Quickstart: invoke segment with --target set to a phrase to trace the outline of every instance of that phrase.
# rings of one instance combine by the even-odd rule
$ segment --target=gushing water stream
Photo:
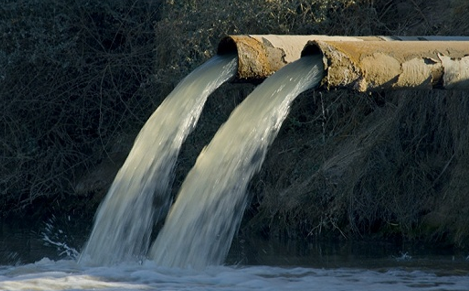
[[[98,267],[80,264],[70,259],[54,261],[45,257],[33,263],[0,265],[0,290],[223,290],[311,290],[312,286],[319,290],[347,290],[351,291],[392,290],[426,291],[435,290],[467,290],[469,279],[467,268],[468,257],[454,256],[432,262],[435,271],[418,262],[427,256],[415,260],[416,268],[408,268],[414,259],[406,253],[392,261],[391,268],[382,266],[389,263],[389,255],[366,267],[360,258],[348,252],[342,257],[355,262],[356,267],[343,268],[344,262],[333,268],[338,255],[319,248],[317,256],[307,258],[301,250],[301,262],[294,260],[277,249],[269,254],[262,245],[256,247],[266,255],[260,266],[249,265],[239,266],[212,266],[223,262],[242,215],[246,201],[246,187],[253,174],[260,168],[268,147],[276,135],[288,112],[290,103],[301,92],[315,86],[322,74],[322,63],[318,57],[307,57],[282,69],[263,83],[238,107],[202,153],[184,183],[161,232],[152,246],[150,256],[153,260],[118,263],[145,254],[152,221],[163,216],[170,202],[167,193],[171,178],[171,171],[181,143],[195,124],[206,97],[225,80],[231,77],[236,66],[234,58],[217,57],[184,79],[144,126],[127,160],[117,176],[98,214],[92,235],[82,255],[83,261],[90,257]],[[50,244],[71,250],[66,244],[53,235],[53,225],[49,224],[43,238]],[[30,239],[20,239],[28,245],[25,250],[33,249]],[[9,242],[14,236],[9,233],[3,233]],[[167,268],[193,266],[201,271],[187,268]],[[0,234],[0,246],[7,245]],[[58,228],[60,235],[65,234]]]
[[[321,56],[308,56],[286,66],[267,79],[260,85],[234,110],[229,119],[218,131],[211,142],[199,156],[194,166],[184,181],[176,200],[169,213],[164,226],[151,249],[150,257],[159,265],[169,267],[189,267],[200,269],[210,265],[217,265],[223,263],[243,214],[246,203],[246,188],[252,176],[261,167],[268,148],[280,129],[281,125],[288,113],[290,104],[298,94],[306,90],[315,87],[322,78],[323,68]]]
[[[134,261],[144,256],[148,250],[151,228],[156,221],[164,217],[170,204],[169,189],[172,182],[174,165],[182,143],[195,126],[207,98],[219,86],[234,76],[237,68],[237,58],[233,55],[215,56],[183,79],[152,115],[141,130],[124,164],[119,171],[105,199],[99,208],[91,235],[79,259],[88,263],[100,265],[108,265],[125,261]]]

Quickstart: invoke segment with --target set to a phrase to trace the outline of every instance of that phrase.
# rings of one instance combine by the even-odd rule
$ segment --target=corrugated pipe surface
[[[321,85],[327,89],[334,88],[351,88],[362,92],[367,91],[387,89],[469,89],[469,41],[393,41],[389,42],[377,41],[358,42],[350,41],[345,42],[322,40],[309,41],[301,55],[322,54],[325,72]]]
[[[223,38],[218,45],[218,54],[231,53],[237,53],[238,57],[238,70],[237,79],[243,81],[252,81],[266,78],[285,65],[300,58],[301,54],[307,43],[311,41],[358,42],[370,41],[374,42],[397,41],[407,41],[416,40],[425,42],[428,41],[469,41],[469,37],[428,36],[363,36],[359,37],[312,35],[236,35]]]

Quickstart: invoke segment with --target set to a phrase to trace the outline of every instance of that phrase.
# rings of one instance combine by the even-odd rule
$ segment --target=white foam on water
[[[297,267],[288,268],[267,266],[215,266],[198,271],[191,269],[163,268],[150,261],[145,261],[142,265],[129,263],[108,267],[92,267],[80,265],[74,261],[68,260],[52,261],[48,259],[44,259],[33,264],[0,267],[0,290],[149,290],[186,290],[190,291],[203,290],[314,290],[373,291],[378,290],[382,291],[431,290],[469,290],[469,274],[461,276],[438,276],[431,272],[415,271],[408,271],[397,269],[382,271],[359,269],[320,269]]]

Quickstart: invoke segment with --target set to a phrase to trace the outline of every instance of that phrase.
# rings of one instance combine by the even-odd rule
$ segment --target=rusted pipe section
[[[377,36],[383,40],[388,41],[469,41],[469,37],[465,36]]]
[[[219,42],[218,49],[218,54],[231,53],[237,53],[238,57],[238,69],[237,80],[250,81],[264,79],[272,74],[283,66],[300,58],[302,50],[308,42],[316,40],[321,41],[409,41],[417,40],[420,41],[469,41],[469,37],[453,36],[353,36],[336,36],[314,35],[232,35],[224,38]]]
[[[252,80],[263,79],[271,75],[285,65],[300,58],[303,49],[309,40],[355,41],[374,40],[376,41],[385,40],[377,36],[361,37],[328,36],[320,35],[235,35],[223,38],[218,45],[218,54],[233,53],[237,53],[238,57],[238,70],[237,79],[250,81]]]
[[[325,72],[320,86],[327,89],[334,88],[351,88],[361,92],[386,89],[469,89],[469,41],[368,41],[364,42],[344,41],[315,40],[308,42],[301,55],[322,54]]]

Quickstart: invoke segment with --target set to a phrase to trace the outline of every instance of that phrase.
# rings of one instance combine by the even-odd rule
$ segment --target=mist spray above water
[[[150,257],[159,265],[171,267],[190,267],[198,269],[223,263],[241,219],[247,202],[246,189],[251,178],[260,168],[264,160],[268,147],[272,143],[289,111],[290,104],[300,93],[317,85],[323,76],[323,66],[321,57],[316,55],[305,57],[286,66],[267,79],[260,85],[234,110],[229,119],[218,131],[210,143],[199,156],[196,163],[187,176],[161,230],[150,251]]]
[[[108,265],[125,261],[134,261],[146,255],[149,245],[150,234],[155,221],[164,218],[170,203],[170,186],[172,182],[174,165],[182,143],[195,126],[207,98],[215,89],[235,75],[237,68],[237,58],[232,54],[222,56],[215,56],[183,79],[152,115],[141,130],[124,164],[119,171],[97,213],[91,235],[80,257],[80,262],[102,265]]]

